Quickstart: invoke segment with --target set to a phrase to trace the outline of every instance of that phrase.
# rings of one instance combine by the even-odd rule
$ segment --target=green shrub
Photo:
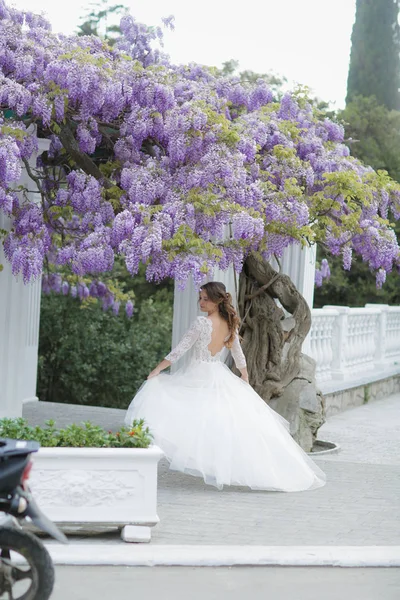
[[[109,312],[104,312],[99,305],[81,306],[79,300],[58,295],[42,295],[37,394],[40,400],[47,401],[121,408],[126,408],[138,389],[146,379],[148,374],[170,350],[172,323],[172,293],[168,290],[161,290],[151,298],[143,300],[137,313],[130,320],[123,314],[116,316]]]
[[[152,443],[152,436],[149,430],[145,425],[143,420],[135,420],[130,428],[122,428],[117,432],[107,431],[89,422],[85,422],[82,426],[73,424],[63,429],[56,429],[55,422],[50,420],[46,422],[46,427],[30,427],[25,419],[19,418],[11,419],[5,418],[0,420],[0,437],[4,438],[19,439],[39,442],[44,447],[81,447],[146,448]]]

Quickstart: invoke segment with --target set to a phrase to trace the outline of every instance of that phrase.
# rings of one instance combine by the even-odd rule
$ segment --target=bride
[[[248,486],[252,489],[292,492],[318,488],[325,484],[325,475],[290,436],[288,422],[270,408],[249,385],[245,358],[241,348],[238,333],[239,319],[233,306],[231,297],[221,282],[209,282],[201,288],[199,296],[200,310],[208,315],[197,317],[180,342],[149,375],[147,381],[140,389],[128,408],[125,421],[129,427],[134,419],[143,418],[152,431],[155,443],[164,451],[172,469],[203,478],[206,483],[222,489],[224,485]],[[192,355],[189,366],[171,375],[160,373],[191,349]],[[241,375],[241,379],[232,373],[222,360],[225,349],[229,349]]]

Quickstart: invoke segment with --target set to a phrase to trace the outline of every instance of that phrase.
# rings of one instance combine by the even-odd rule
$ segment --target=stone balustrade
[[[316,376],[318,383],[322,383],[337,380],[346,380],[367,375],[382,373],[395,369],[397,363],[400,371],[400,306],[391,307],[387,305],[370,304],[362,308],[352,308],[340,306],[326,306],[321,309],[312,309],[312,324],[305,351],[316,360]]]

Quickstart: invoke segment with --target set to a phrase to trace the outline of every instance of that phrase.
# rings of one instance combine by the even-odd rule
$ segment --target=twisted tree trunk
[[[239,310],[242,321],[242,345],[247,359],[250,383],[258,394],[272,407],[290,422],[292,434],[306,451],[310,451],[319,428],[324,421],[323,398],[316,388],[315,377],[315,362],[309,357],[302,354],[302,344],[310,329],[311,323],[311,313],[307,303],[288,276],[279,273],[267,262],[250,255],[246,261],[239,281]],[[292,316],[287,318],[283,309]]]

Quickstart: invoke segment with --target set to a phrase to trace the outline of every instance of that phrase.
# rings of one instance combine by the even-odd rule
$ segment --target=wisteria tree
[[[348,155],[341,126],[321,116],[300,92],[285,95],[277,102],[263,79],[253,83],[222,76],[215,70],[197,65],[174,66],[153,44],[163,37],[160,28],[147,28],[126,15],[121,22],[122,36],[112,48],[96,36],[70,37],[53,34],[44,18],[8,7],[0,0],[0,179],[0,209],[12,217],[12,230],[3,233],[4,250],[15,274],[27,282],[42,276],[45,289],[51,287],[68,293],[68,281],[59,274],[69,273],[77,280],[70,293],[99,298],[107,308],[117,300],[101,279],[113,269],[115,258],[122,259],[133,278],[142,262],[146,265],[148,280],[175,279],[183,287],[190,274],[199,287],[216,266],[227,270],[232,264],[240,276],[239,306],[243,321],[243,344],[248,360],[251,383],[266,401],[277,395],[299,374],[302,343],[310,327],[310,309],[288,277],[273,269],[269,261],[291,244],[322,244],[332,255],[342,254],[344,269],[350,269],[353,251],[376,273],[378,287],[383,284],[386,274],[399,264],[399,249],[388,215],[400,215],[400,187],[383,172],[376,173]],[[33,203],[16,189],[23,163],[28,169],[38,200]],[[35,148],[36,134],[51,139],[51,150],[40,157],[36,169],[29,169],[28,160]],[[282,312],[275,299],[294,317],[294,325],[288,337],[281,326]]]

